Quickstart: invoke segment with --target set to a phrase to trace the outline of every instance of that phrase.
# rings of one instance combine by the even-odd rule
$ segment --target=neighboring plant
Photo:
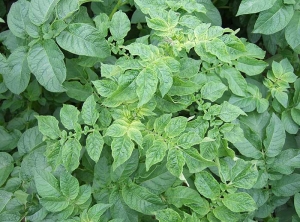
[[[0,63],[0,170],[0,221],[98,221],[124,222],[153,221],[170,222],[225,221],[300,221],[300,152],[299,148],[300,102],[300,87],[297,48],[291,45],[294,51],[289,54],[279,53],[265,61],[265,52],[257,45],[237,36],[237,31],[221,27],[221,14],[210,0],[183,0],[179,1],[151,0],[93,0],[20,0],[12,4],[6,18],[8,29],[0,33],[1,48]],[[297,14],[297,4],[293,1],[272,1],[272,7],[287,4]],[[245,11],[244,6],[258,2],[249,0],[241,2],[239,14],[255,13],[260,11]],[[267,34],[263,28],[255,28],[260,32]],[[222,8],[229,1],[221,1]]]

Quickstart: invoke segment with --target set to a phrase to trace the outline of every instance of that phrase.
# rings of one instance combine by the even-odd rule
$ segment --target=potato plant
[[[300,123],[299,36],[299,0],[131,0],[18,0],[13,2],[0,0],[0,222],[30,221],[93,222],[203,222],[300,221],[300,144],[299,127]]]

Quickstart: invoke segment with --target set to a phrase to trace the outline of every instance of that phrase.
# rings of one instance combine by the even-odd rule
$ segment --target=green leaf
[[[254,28],[253,32],[256,33],[260,33],[268,35],[273,34],[285,28],[290,21],[294,13],[293,6],[289,5],[285,5],[280,1],[278,1],[273,7],[267,10],[260,13],[258,18],[254,26]]]
[[[195,181],[195,185],[199,193],[205,197],[210,199],[214,199],[219,198],[220,194],[220,186],[218,182],[212,175],[212,174],[206,171],[202,171],[202,172],[196,174]]]
[[[113,124],[108,127],[106,132],[105,136],[117,137],[121,137],[125,135],[127,133],[129,126],[129,124],[125,121],[120,119],[120,120],[115,121]]]
[[[85,184],[79,187],[79,193],[75,201],[75,202],[77,205],[81,205],[88,201],[88,200],[91,196],[92,190],[90,186],[86,184]]]
[[[151,215],[155,213],[154,212],[165,208],[165,206],[161,199],[156,195],[150,192],[148,189],[138,185],[132,183],[127,186],[123,187],[122,192],[122,196],[126,204],[132,209],[147,215]]]
[[[43,142],[43,136],[39,131],[38,127],[36,125],[35,127],[27,129],[22,135],[18,142],[18,151],[20,155],[23,155],[30,152],[32,150],[38,146]]]
[[[116,181],[120,182],[124,180],[126,181],[136,170],[138,166],[139,162],[139,153],[137,149],[133,150],[132,154],[129,159],[119,166],[113,171],[112,169],[110,172],[110,177],[113,182],[117,182]]]
[[[146,155],[146,163],[145,161],[146,166],[146,170],[148,171],[152,165],[153,165],[162,161],[166,154],[166,152],[168,148],[167,144],[162,140],[156,140],[152,143],[154,144],[148,149],[147,148]]]
[[[65,171],[63,171],[60,176],[60,188],[63,195],[68,199],[73,200],[78,196],[79,190],[79,184],[78,180],[69,173]]]
[[[9,28],[10,31],[17,37],[25,39],[27,35],[25,27],[26,27],[26,17],[28,16],[28,12],[30,7],[30,2],[29,2],[25,0],[21,0],[12,4],[12,5],[7,16],[7,24]]]
[[[129,45],[124,48],[130,51],[129,52],[133,55],[136,55],[140,57],[143,60],[147,60],[149,61],[157,59],[157,56],[159,56],[159,51],[158,47],[157,47],[153,45],[147,45],[139,43],[133,43]]]
[[[172,116],[172,114],[164,114],[159,117],[155,119],[154,124],[154,131],[157,133],[163,133],[166,126],[170,121]]]
[[[79,115],[80,113],[78,109],[74,106],[73,105],[63,104],[63,106],[61,110],[60,111],[60,119],[63,125],[69,130],[75,129],[76,123],[77,125]]]
[[[214,166],[216,165],[215,162],[208,160],[202,157],[199,153],[195,148],[189,148],[191,149],[187,149],[183,150],[184,158],[190,173],[197,173],[207,168],[208,167]]]
[[[161,210],[157,212],[156,211],[155,217],[156,215],[156,219],[157,219],[161,222],[170,222],[168,221],[177,222],[182,222],[182,220],[178,213],[170,208],[166,208],[168,209]]]
[[[188,149],[193,146],[200,143],[201,141],[201,139],[199,135],[195,132],[187,132],[189,133],[184,133],[178,138],[177,145],[185,149]]]
[[[242,72],[248,74],[246,75],[252,76],[257,75],[263,72],[268,65],[266,62],[250,57],[242,57],[238,59],[235,64],[235,68]]]
[[[138,222],[138,212],[135,211],[129,208],[124,201],[121,195],[121,192],[117,191],[114,190],[110,195],[109,198],[109,203],[113,205],[110,207],[110,211],[112,216],[112,218],[122,218],[120,222]]]
[[[300,33],[300,13],[299,11],[295,11],[293,16],[291,20],[287,26],[285,30],[285,37],[288,43],[291,47],[291,48],[295,50],[295,49],[299,48],[300,44],[300,38],[298,37]]]
[[[291,134],[296,134],[298,132],[299,128],[298,124],[294,121],[291,114],[291,110],[287,110],[282,112],[281,120],[283,124],[286,131]]]
[[[239,188],[250,189],[254,186],[257,180],[258,176],[258,172],[254,165],[253,164],[249,162],[247,162],[241,159],[238,159],[233,167],[231,171],[231,181],[232,185]]]
[[[8,192],[4,190],[0,190],[0,200],[1,198],[0,207],[0,211],[1,213],[3,209],[4,209],[11,199],[13,195],[13,193]]]
[[[60,0],[32,0],[30,4],[29,15],[29,17],[32,23],[38,26],[39,26],[46,22],[50,17],[53,12],[55,7],[59,1]]]
[[[38,194],[42,197],[61,197],[60,189],[58,180],[49,172],[44,170],[38,169],[35,172],[34,176],[34,180],[35,184]]]
[[[61,154],[63,162],[63,164],[67,170],[67,171],[71,172],[75,170],[79,165],[79,161],[81,149],[82,148],[81,145],[77,139],[71,138],[66,141],[62,148],[62,152]]]
[[[82,23],[74,23],[69,25],[68,24],[68,28],[60,33],[56,40],[60,47],[74,54],[81,55],[96,57],[101,58],[107,58],[110,54],[110,50],[109,46],[107,42],[99,31],[94,27],[90,25]]]
[[[4,152],[0,152],[0,187],[4,184],[11,173],[13,171],[14,167],[14,161],[13,157],[9,154]],[[1,208],[0,211],[1,213]]]
[[[291,115],[293,120],[299,125],[300,125],[300,104],[299,106],[300,102],[297,106],[297,107],[291,109]]]
[[[103,148],[104,142],[102,135],[97,131],[95,131],[91,133],[87,136],[86,143],[86,149],[91,159],[95,161],[96,162],[98,162],[99,159]]]
[[[222,97],[223,93],[227,90],[227,86],[220,82],[215,82],[211,81],[207,83],[201,88],[201,94],[203,99],[207,99],[213,102]]]
[[[88,210],[88,216],[91,221],[100,221],[100,218],[102,214],[104,214],[105,211],[111,207],[111,204],[98,203],[94,205]]]
[[[90,95],[83,104],[81,113],[82,119],[83,119],[85,124],[93,126],[96,122],[99,116],[99,114],[97,110],[96,105],[97,105],[93,95]]]
[[[24,91],[27,87],[29,83],[31,74],[30,70],[28,66],[27,57],[27,48],[25,47],[19,47],[12,52],[8,58],[7,61],[10,68],[10,71],[8,75],[3,75],[4,80],[5,84],[10,91],[16,94],[19,94]]]
[[[183,204],[184,205],[191,208],[195,212],[200,215],[205,215],[210,211],[209,204],[207,200],[201,197],[197,191],[191,188],[182,186],[178,186],[174,188],[171,187],[167,190],[165,194],[167,198],[168,203],[174,205],[178,208],[181,208]]]
[[[237,13],[237,17],[238,15],[249,14],[253,14],[259,12],[264,11],[270,8],[275,4],[277,4],[276,1],[277,0],[269,0],[265,1],[259,0],[242,0]]]
[[[65,19],[69,17],[75,12],[79,10],[79,3],[78,1],[70,0],[60,0],[57,5],[56,8],[57,15],[59,19]]]
[[[289,197],[294,195],[300,191],[300,174],[297,174],[293,173],[295,174],[285,175],[279,180],[275,181],[272,185],[272,192],[277,196]]]
[[[217,158],[218,153],[219,143],[216,141],[202,141],[200,145],[200,152],[203,157],[208,160],[213,160],[216,156]]]
[[[47,40],[39,41],[30,48],[28,55],[28,64],[31,71],[35,76],[40,84],[48,90],[52,92],[60,92],[64,91],[62,84],[66,77],[66,69],[64,61],[64,55],[56,44],[51,38]]]
[[[242,111],[239,107],[232,105],[226,101],[222,103],[221,108],[220,114],[218,115],[220,119],[224,121],[225,122],[230,122],[236,119],[238,116],[243,115],[247,115],[246,113]]]
[[[161,62],[156,64],[152,67],[151,67],[157,74],[157,76],[159,80],[159,89],[161,93],[162,97],[163,97],[168,93],[171,88],[173,84],[173,76],[171,70],[164,62]]]
[[[178,78],[175,77],[173,81],[173,84],[168,93],[171,96],[177,95],[180,96],[190,95],[198,91],[200,87],[199,86],[199,85],[189,80],[182,80]]]
[[[137,96],[138,94],[139,101],[138,105],[139,107],[145,104],[150,101],[150,100],[154,95],[156,91],[158,82],[158,78],[156,73],[151,69],[150,68],[146,68],[141,71],[136,79],[137,88],[136,90]]]
[[[275,61],[272,62],[272,69],[273,73],[276,78],[289,83],[292,83],[296,81],[297,77],[294,73],[294,69],[292,65],[291,64],[288,59],[284,59],[279,62],[281,63],[279,63]]]
[[[300,218],[300,195],[298,192],[296,195],[295,193],[294,199],[294,203],[295,209],[297,213],[297,214]]]
[[[168,150],[167,162],[166,166],[170,173],[179,178],[180,178],[181,175],[183,171],[183,167],[185,164],[185,159],[181,150],[175,148]]]
[[[118,85],[113,81],[109,79],[104,79],[102,80],[97,80],[92,82],[96,89],[99,95],[104,96],[102,97],[107,97],[111,95],[117,89]]]
[[[213,211],[214,216],[218,219],[223,222],[236,222],[241,221],[242,218],[240,214],[239,213],[235,213],[230,210],[224,206],[217,206]]]
[[[285,142],[286,136],[285,132],[284,127],[280,119],[273,113],[269,123],[266,129],[266,137],[263,142],[266,151],[266,155],[269,157],[274,157],[278,155],[281,151]]]
[[[164,129],[167,137],[173,138],[180,135],[185,129],[187,124],[187,118],[185,117],[180,116],[178,117],[172,118],[169,122]]]
[[[62,85],[64,86],[66,90],[66,94],[71,98],[75,99],[82,102],[86,101],[89,96],[93,93],[93,89],[91,85],[89,83],[85,84],[83,84],[78,81],[73,81],[69,82],[67,81]]]
[[[293,172],[295,168],[300,168],[300,150],[296,149],[286,149],[288,150],[284,150],[276,157],[276,161],[274,161],[274,163],[270,165],[270,169],[274,170],[273,171],[288,175],[292,173]]]
[[[247,87],[247,83],[245,79],[238,70],[235,69],[231,67],[227,68],[222,68],[220,75],[222,77],[227,79],[229,85],[229,89],[231,90],[233,94],[240,96],[245,96],[246,94]]]
[[[110,28],[109,28],[112,35],[115,40],[120,40],[124,38],[127,34],[131,28],[131,26],[130,21],[125,13],[121,11],[117,11],[119,12],[114,13],[112,19],[111,18]]]
[[[0,151],[8,151],[14,149],[16,147],[20,137],[21,137],[22,134],[17,130],[15,130],[11,132],[7,132],[7,130],[2,126],[0,126]]]
[[[242,193],[234,193],[226,195],[224,197],[222,200],[223,204],[230,210],[233,212],[250,212],[256,210],[257,208],[256,204],[252,197],[249,194],[241,192]]]
[[[51,116],[36,116],[37,120],[38,120],[38,124],[39,130],[43,135],[48,137],[54,140],[55,139],[59,138],[61,134],[60,130],[58,126],[59,122],[58,121],[55,117]]]
[[[134,144],[127,135],[122,137],[118,137],[113,139],[111,146],[112,151],[112,155],[114,159],[113,166],[113,170],[114,170],[123,163],[130,158],[134,149]]]
[[[45,197],[40,199],[40,202],[42,206],[46,208],[47,211],[52,212],[59,212],[65,209],[69,206],[69,201],[68,201],[63,197],[53,197],[49,196],[51,197]]]

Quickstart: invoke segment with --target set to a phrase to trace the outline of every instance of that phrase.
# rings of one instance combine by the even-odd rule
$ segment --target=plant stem
[[[127,1],[123,2],[122,1],[124,0],[118,0],[117,4],[115,6],[109,16],[110,21],[111,20],[115,12],[123,5],[127,3]]]

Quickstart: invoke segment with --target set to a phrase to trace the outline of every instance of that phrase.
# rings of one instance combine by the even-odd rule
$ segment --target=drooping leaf
[[[274,157],[278,155],[281,151],[285,142],[286,135],[285,132],[284,127],[280,119],[274,114],[272,114],[272,116],[270,120],[270,122],[266,129],[266,137],[263,142],[264,146],[266,150],[266,155],[270,157]]]
[[[171,187],[167,190],[165,194],[167,198],[168,203],[171,204],[175,205],[176,207],[181,208],[183,204],[184,205],[191,208],[194,211],[198,214],[202,215],[206,215],[209,211],[209,204],[207,200],[199,195],[199,193],[195,190],[191,188],[182,186],[178,186],[174,188]]]
[[[59,212],[65,209],[69,206],[69,202],[66,198],[62,197],[54,197],[50,196],[48,197],[44,197],[40,199],[40,201],[43,207],[47,208],[45,209],[51,212]]]
[[[79,192],[79,183],[77,179],[69,173],[65,171],[63,171],[60,176],[60,188],[63,195],[67,198],[73,200],[76,198]]]
[[[62,152],[61,154],[63,162],[63,164],[69,173],[76,169],[79,165],[80,152],[82,147],[81,146],[81,145],[77,139],[71,138],[66,141],[62,148]]]
[[[125,202],[130,208],[147,215],[150,215],[154,213],[154,212],[165,208],[165,205],[160,198],[156,195],[152,193],[146,188],[133,183],[129,185],[122,188],[122,196]]]
[[[64,55],[54,41],[50,39],[47,40],[39,41],[31,47],[28,53],[28,64],[31,71],[35,76],[40,84],[48,90],[52,92],[60,92],[64,91],[62,84],[66,77],[66,69],[64,61]]]
[[[111,20],[110,27],[110,31],[115,40],[119,40],[124,38],[127,34],[131,27],[130,26],[130,21],[125,13],[121,11],[115,12]]]
[[[294,198],[294,202],[296,213],[297,211],[298,217],[300,214],[300,195],[298,192],[297,194],[295,194]]]
[[[225,122],[230,122],[234,120],[239,116],[242,115],[246,115],[239,107],[232,105],[226,101],[222,103],[221,108],[220,114],[218,116]]]
[[[120,137],[114,138],[111,145],[112,153],[113,159],[114,157],[113,169],[115,169],[129,159],[132,153],[134,148],[134,144],[127,135],[122,137]]]
[[[107,42],[99,31],[94,27],[90,25],[82,23],[74,23],[69,25],[68,24],[68,28],[60,33],[56,40],[60,47],[74,54],[101,58],[105,58],[110,55],[110,51],[109,46]]]
[[[249,14],[253,14],[259,12],[264,11],[270,8],[275,4],[276,0],[260,1],[262,0],[242,0],[237,13],[237,17],[238,15]]]
[[[171,138],[175,137],[179,135],[185,130],[187,123],[187,118],[180,116],[181,117],[176,117],[171,119],[164,129],[165,131],[166,136],[170,137]]]
[[[146,155],[146,170],[149,170],[151,166],[162,161],[166,154],[167,148],[167,144],[162,140],[156,140],[152,143],[154,144],[148,149],[147,148]]]
[[[55,117],[51,116],[36,116],[36,117],[38,121],[38,126],[41,133],[46,136],[52,139],[56,139],[60,137],[60,130],[58,126],[58,121]]]
[[[147,103],[154,95],[157,89],[158,79],[157,75],[153,70],[149,68],[146,68],[141,71],[136,80],[137,88],[136,92],[139,98],[139,102],[138,106],[141,106]]]
[[[12,171],[13,171],[14,167],[14,161],[11,155],[5,152],[0,152],[0,186],[2,186],[6,181]],[[1,212],[1,208],[0,210]]]
[[[272,7],[267,10],[260,13],[258,18],[255,24],[253,32],[256,33],[260,33],[268,35],[275,33],[285,28],[290,21],[294,13],[293,6],[289,5],[286,5],[279,1]]]
[[[21,156],[22,155],[23,155],[30,152],[32,150],[38,146],[43,142],[43,136],[39,131],[38,127],[36,125],[35,127],[27,129],[22,135],[19,140],[18,143],[18,150]]]
[[[206,197],[207,198],[211,199],[215,199],[219,197],[220,195],[220,186],[216,179],[208,172],[207,171],[203,171],[201,172],[196,174],[195,181],[195,185],[199,193]]]
[[[37,169],[34,175],[34,177],[35,185],[39,195],[43,197],[58,197],[58,199],[61,195],[58,181],[50,172],[43,170]]]
[[[63,125],[69,130],[75,129],[75,126],[78,120],[79,115],[80,113],[78,109],[74,106],[73,105],[63,104],[63,106],[61,110],[60,111],[60,119]]]
[[[231,171],[231,179],[232,185],[239,188],[250,189],[254,186],[257,180],[258,176],[258,172],[256,168],[250,163],[240,159],[238,160],[237,160]]]
[[[223,93],[227,90],[227,88],[223,83],[219,82],[212,82],[212,81],[207,83],[201,88],[201,92],[202,98],[207,99],[213,102],[222,97]]]
[[[86,149],[91,159],[95,161],[96,162],[98,162],[99,159],[103,148],[104,142],[102,135],[97,131],[93,131],[95,132],[90,133],[87,138],[86,141]]]
[[[221,71],[221,76],[227,79],[229,85],[229,89],[236,95],[241,96],[245,96],[247,87],[247,83],[246,81],[239,71],[231,67],[229,68],[223,68]]]
[[[241,192],[242,193],[234,193],[226,195],[222,201],[225,206],[233,212],[249,212],[254,211],[257,207],[255,202],[251,196],[249,194]]]
[[[82,109],[82,110],[81,114],[83,119],[86,124],[91,125],[93,126],[96,122],[99,116],[99,114],[96,108],[96,104],[97,105],[93,95],[90,95],[83,104]]]
[[[16,94],[19,94],[25,90],[29,84],[31,72],[28,66],[27,57],[27,48],[25,47],[20,47],[16,49],[15,49],[12,54],[8,57],[7,61],[10,68],[10,72],[3,76],[5,84],[10,91]]]
[[[25,28],[27,24],[26,23],[26,18],[28,15],[30,4],[29,2],[25,0],[21,0],[14,3],[12,5],[7,16],[7,23],[10,30],[14,35],[20,38],[25,38],[27,33]]]
[[[181,222],[182,220],[178,213],[170,208],[166,208],[168,209],[161,210],[156,213],[156,219],[157,219],[161,222],[169,222],[167,221]]]
[[[50,17],[53,12],[55,7],[59,1],[60,0],[32,0],[30,3],[29,13],[29,17],[32,23],[38,26],[39,26],[46,22]]]
[[[296,37],[299,36],[300,32],[300,13],[299,11],[295,11],[293,16],[291,20],[287,26],[285,30],[285,37],[288,43],[294,50],[298,48],[299,48],[300,43],[300,39]]]
[[[166,165],[170,173],[179,178],[181,175],[183,171],[183,167],[185,163],[185,159],[181,150],[174,148],[168,151],[167,161],[167,165]]]
[[[79,10],[79,3],[78,1],[68,0],[60,0],[57,5],[56,7],[57,15],[59,19],[63,19],[67,18],[72,15],[72,14],[78,10]]]

